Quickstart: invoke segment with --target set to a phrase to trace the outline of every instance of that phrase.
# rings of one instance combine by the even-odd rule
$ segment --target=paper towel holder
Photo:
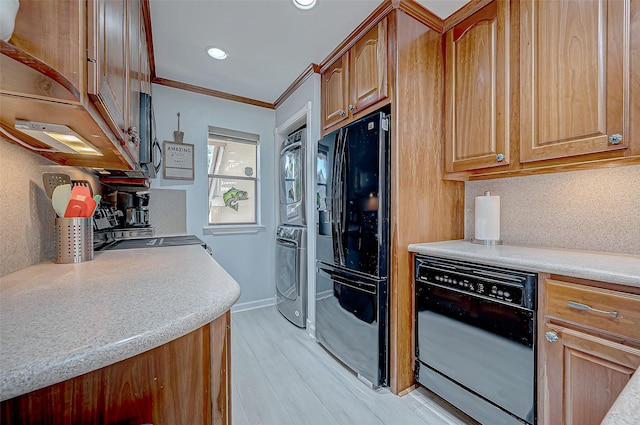
[[[481,239],[471,238],[471,243],[483,245],[487,246],[491,246],[502,245],[503,241],[500,239],[497,240],[493,239]],[[490,191],[485,191],[483,196],[491,196],[491,195]]]

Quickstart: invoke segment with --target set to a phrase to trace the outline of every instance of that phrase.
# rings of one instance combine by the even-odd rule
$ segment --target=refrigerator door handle
[[[332,273],[322,268],[318,268],[318,273],[322,275],[343,286],[351,288],[355,290],[373,295],[377,295],[377,287],[372,284],[358,281],[350,282],[347,280],[334,273]]]
[[[335,244],[334,249],[336,249],[338,253],[338,263],[343,266],[345,265],[344,250],[342,238],[342,224],[341,226],[343,212],[340,197],[340,190],[342,186],[342,174],[343,170],[342,163],[344,159],[344,147],[346,136],[346,132],[341,130],[338,136],[336,147],[336,160],[334,164],[333,193],[333,208],[334,212],[333,223],[335,231]]]

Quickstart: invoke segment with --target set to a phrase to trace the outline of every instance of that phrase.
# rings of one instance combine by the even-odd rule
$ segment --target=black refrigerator
[[[316,340],[359,375],[361,379],[373,386],[384,386],[388,384],[388,301],[387,280],[389,244],[389,133],[390,117],[387,108],[371,114],[327,135],[318,142],[316,200]]]

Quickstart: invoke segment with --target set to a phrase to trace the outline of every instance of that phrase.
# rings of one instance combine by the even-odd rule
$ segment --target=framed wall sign
[[[194,144],[178,143],[167,141],[163,141],[163,163],[164,179],[194,180]]]

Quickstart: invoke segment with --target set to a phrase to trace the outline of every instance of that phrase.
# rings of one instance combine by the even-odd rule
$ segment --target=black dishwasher
[[[537,274],[459,261],[417,255],[415,261],[416,315],[416,361],[414,370],[417,381],[482,424],[491,425],[508,425],[535,424],[536,312],[536,296]]]

